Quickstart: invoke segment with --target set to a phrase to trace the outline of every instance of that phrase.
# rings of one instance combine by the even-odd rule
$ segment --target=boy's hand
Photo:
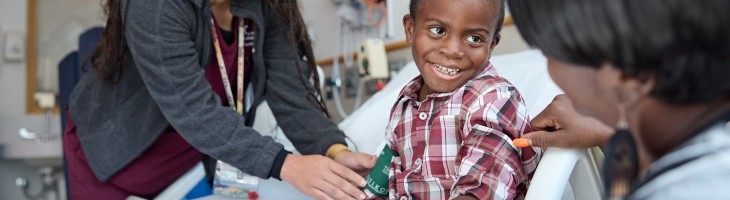
[[[531,121],[531,126],[535,131],[524,135],[523,137],[514,141],[515,145],[520,147],[529,146],[535,146],[544,148],[551,147],[574,148],[585,148],[605,145],[613,134],[613,129],[598,120],[594,118],[582,115],[576,111],[570,99],[566,96],[562,94],[555,97],[553,101],[539,114]]]
[[[365,187],[366,181],[356,173],[346,167],[341,165],[326,157],[319,155],[314,155],[302,156],[289,154],[285,159],[281,172],[281,179],[291,184],[300,191],[308,195],[317,199],[365,199],[365,194],[357,187]]]
[[[363,177],[367,176],[367,175],[373,167],[377,161],[377,157],[363,153],[347,151],[342,151],[336,155],[334,159],[337,163],[339,163],[347,167],[361,175]]]

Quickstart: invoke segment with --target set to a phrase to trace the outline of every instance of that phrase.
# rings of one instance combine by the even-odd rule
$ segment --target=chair
[[[91,53],[96,47],[102,35],[104,28],[99,27],[95,27],[86,31],[79,36],[79,44],[77,52],[72,52],[63,59],[59,65],[59,90],[58,101],[61,108],[62,131],[65,129],[69,99],[73,89],[80,80],[84,72],[90,65],[89,57]]]
[[[59,78],[59,88],[58,101],[61,109],[61,135],[66,127],[69,99],[73,89],[80,80],[83,73],[82,67],[84,63],[88,63],[88,58],[98,42],[104,29],[100,27],[95,27],[86,31],[79,36],[79,42],[78,51],[69,53],[59,64],[58,68]],[[67,164],[65,155],[63,155],[64,176],[65,180],[68,180],[67,171]],[[70,193],[67,181],[66,184],[66,199],[70,199],[69,195]]]
[[[73,89],[79,80],[78,73],[78,52],[71,52],[62,60],[58,67],[59,79],[59,89],[58,102],[60,106],[61,114],[61,120],[62,132],[66,129],[67,116],[67,112],[69,101],[70,95]]]
[[[551,147],[547,149],[534,175],[528,192],[526,198],[528,200],[557,199],[602,199],[602,191],[603,185],[601,179],[599,166],[602,166],[603,156],[602,152],[598,148],[584,149],[563,149]]]

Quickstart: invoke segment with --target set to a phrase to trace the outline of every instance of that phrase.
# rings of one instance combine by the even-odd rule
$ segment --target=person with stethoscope
[[[107,26],[99,45],[91,57],[90,73],[86,73],[72,93],[67,128],[64,132],[64,152],[67,158],[70,195],[73,199],[122,199],[131,195],[152,198],[206,156],[223,161],[249,174],[262,178],[274,178],[286,181],[302,192],[319,199],[359,199],[365,196],[358,188],[365,186],[365,180],[359,174],[367,171],[375,164],[374,156],[352,152],[346,146],[344,133],[329,119],[318,87],[318,80],[311,45],[295,0],[106,0]],[[264,100],[268,102],[281,128],[302,155],[292,155],[270,137],[264,137],[251,128],[256,107]]]

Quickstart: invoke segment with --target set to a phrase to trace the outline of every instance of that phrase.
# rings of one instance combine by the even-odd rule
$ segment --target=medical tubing
[[[355,55],[351,55],[347,51],[354,46],[354,40],[352,26],[352,22],[345,19],[344,16],[338,16],[337,20],[338,28],[336,41],[340,42],[339,49],[340,53],[343,57],[344,65],[347,67],[351,67],[354,65]],[[339,114],[343,120],[349,116],[343,107],[339,89],[333,86],[332,94],[333,92],[333,97],[338,114]],[[353,108],[353,112],[361,105],[362,101],[364,82],[360,78],[356,78],[357,83],[355,104]],[[333,63],[332,80],[340,83],[339,87],[342,87],[340,76],[341,75],[341,71],[339,59],[335,58]],[[342,4],[339,6],[346,6],[348,5]]]
[[[364,81],[359,78],[357,78],[357,81],[356,98],[355,104],[353,108],[353,113],[361,105],[362,101],[362,96],[364,85]]]
[[[332,90],[333,98],[334,102],[339,115],[343,119],[347,118],[348,116],[344,109],[340,100],[340,95],[338,91],[337,85],[335,85],[334,85]],[[333,64],[332,79],[335,83],[336,84],[337,82],[340,78],[340,68],[339,61],[336,57],[332,60],[334,60]],[[338,37],[336,41],[341,41],[343,25],[341,18],[342,17],[338,17],[337,22],[339,26],[337,30],[337,37]],[[339,45],[341,50],[342,46],[340,45]]]

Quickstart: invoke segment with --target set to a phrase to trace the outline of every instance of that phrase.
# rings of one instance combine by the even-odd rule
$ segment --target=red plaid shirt
[[[481,72],[463,86],[450,93],[430,94],[424,101],[418,102],[418,94],[423,82],[422,76],[418,76],[405,86],[392,110],[390,120],[386,132],[387,145],[397,154],[392,161],[389,176],[389,199],[446,199],[460,195],[469,194],[481,199],[522,199],[526,194],[530,179],[542,154],[540,148],[516,148],[511,141],[530,131],[529,120],[524,101],[516,88],[498,74],[489,62]]]

